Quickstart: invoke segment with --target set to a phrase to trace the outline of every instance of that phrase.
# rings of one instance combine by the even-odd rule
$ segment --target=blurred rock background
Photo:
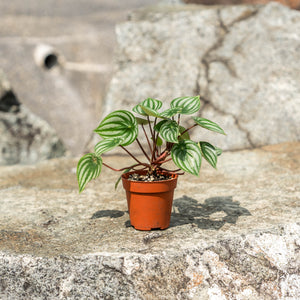
[[[33,163],[42,159],[60,156],[66,152],[76,156],[91,148],[92,131],[98,124],[100,117],[116,108],[121,103],[129,108],[146,97],[152,96],[168,102],[172,97],[200,94],[203,102],[202,116],[218,121],[230,135],[224,140],[212,140],[226,150],[236,150],[289,141],[299,140],[299,83],[299,11],[285,7],[299,8],[299,0],[282,0],[283,6],[272,4],[264,10],[262,6],[232,6],[227,4],[248,4],[249,0],[166,0],[162,1],[140,0],[113,1],[105,0],[49,0],[41,2],[36,0],[0,1],[0,69],[3,74],[0,93],[0,164]],[[52,131],[53,140],[49,142],[48,134],[33,122],[41,119]],[[22,109],[16,111],[14,101],[7,101],[11,94]],[[29,131],[21,134],[18,126],[24,127],[24,121]],[[31,117],[18,116],[24,109]],[[18,121],[20,125],[8,125],[7,116],[12,123]],[[264,0],[250,0],[254,3],[263,3]],[[203,8],[196,4],[206,4]]]
[[[300,141],[300,64],[300,42],[299,38],[300,26],[300,12],[274,2],[267,5],[206,6],[190,5],[145,8],[132,14],[129,21],[117,25],[116,32],[118,41],[117,68],[109,87],[105,101],[105,109],[107,113],[122,106],[128,109],[150,95],[167,103],[172,99],[181,95],[199,95],[202,100],[202,108],[197,114],[201,117],[210,119],[218,123],[229,134],[225,137],[195,129],[193,139],[207,140],[225,150],[236,150],[253,148],[290,141]]]
[[[110,79],[113,71],[113,59],[116,42],[114,27],[116,23],[125,21],[130,10],[146,5],[156,3],[150,0],[128,0],[124,1],[94,0],[67,0],[63,1],[55,0],[40,1],[36,0],[14,0],[0,2],[0,66],[20,103],[27,107],[31,112],[48,122],[56,131],[68,150],[75,155],[81,153],[84,149],[93,129],[97,126],[102,109],[101,105]],[[0,139],[0,146],[4,148],[7,138]],[[53,52],[44,52],[46,44]],[[41,64],[43,55],[45,64]],[[0,134],[4,137],[5,129]],[[27,162],[34,162],[30,158]]]

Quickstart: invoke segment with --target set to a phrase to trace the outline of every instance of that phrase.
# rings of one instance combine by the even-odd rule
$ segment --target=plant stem
[[[161,161],[165,162],[164,159],[170,154],[166,151],[164,151],[156,160],[151,163],[156,164],[161,163]]]
[[[154,132],[154,128],[156,124],[157,120],[157,119],[155,116],[153,131],[151,127],[150,126],[152,138],[153,144],[151,159],[150,163],[151,161],[151,165],[155,159],[155,155],[157,150],[157,146],[156,133]]]
[[[149,161],[150,163],[150,158],[142,146],[138,139],[138,137],[136,140],[140,148],[146,157]]]
[[[153,137],[153,132],[150,119],[148,115],[147,118],[148,122],[151,135],[152,139]]]
[[[152,153],[152,148],[147,134],[143,124],[142,123],[142,128],[146,137],[149,148],[151,153]]]
[[[163,163],[165,163],[172,160],[172,158],[171,158],[164,160]]]
[[[123,171],[127,169],[133,169],[138,166],[140,166],[140,164],[136,164],[129,167],[125,167],[120,169],[116,169],[103,162],[103,165],[108,168],[114,171],[121,172],[119,171]],[[144,168],[146,168],[145,166]]]
[[[182,169],[171,170],[165,169],[167,168],[161,168],[160,166],[160,169],[169,173],[172,174],[182,175],[186,173],[184,172],[179,173],[177,172],[181,170]]]
[[[193,128],[197,126],[199,124],[195,124],[191,126],[182,132],[180,135],[181,136],[188,131]]]
[[[151,166],[148,164],[143,163],[141,162],[132,154],[124,147],[120,145],[120,146],[123,150],[127,152],[128,156],[129,155],[136,161],[141,165],[143,165],[149,167]]]

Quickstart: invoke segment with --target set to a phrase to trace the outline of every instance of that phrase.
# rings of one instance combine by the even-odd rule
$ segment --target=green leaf
[[[215,147],[215,149],[217,156],[220,156],[222,154],[223,150],[221,148]]]
[[[156,142],[157,146],[162,146],[163,142],[163,141],[158,135]]]
[[[190,136],[187,130],[184,134],[179,136],[179,140],[189,140],[190,138]],[[179,126],[179,131],[181,135],[185,130],[187,129],[182,126]]]
[[[139,125],[147,125],[149,123],[147,119],[143,119],[143,118],[136,117],[136,120]],[[151,120],[150,122],[152,122]]]
[[[160,114],[155,110],[151,108],[141,105],[138,106],[141,108],[145,115],[150,116],[156,117],[160,117]]]
[[[185,171],[193,175],[198,176],[199,172],[200,172],[201,164],[202,157],[200,148],[197,143],[194,142],[189,140],[183,140],[176,144],[172,147],[171,154],[172,159],[177,166],[184,171]]]
[[[156,145],[158,146],[162,146],[163,142],[163,140],[158,136],[156,141]],[[152,136],[151,139],[152,140],[153,140]]]
[[[116,182],[115,185],[115,190],[116,190],[118,186],[120,181],[121,181],[122,175],[120,176],[119,177]],[[132,168],[131,166],[130,168],[129,168],[125,170],[124,170],[122,174],[129,172]]]
[[[130,144],[137,138],[138,134],[138,127],[137,122],[135,116],[131,112],[124,110],[119,110],[113,112],[106,116],[100,124],[94,131],[99,134],[102,138],[106,139],[111,138],[121,138],[122,140],[121,146],[126,146]]]
[[[159,100],[151,98],[147,98],[139,104],[134,107],[133,110],[135,112],[142,115],[147,115],[144,110],[143,110],[141,106],[143,106],[147,108],[151,109],[155,111],[159,110],[162,106],[162,102]]]
[[[169,121],[167,120],[163,120],[159,122],[154,126],[154,130],[158,132],[160,132],[161,126],[167,122]]]
[[[173,143],[178,143],[179,127],[179,126],[176,121],[174,121],[168,120],[162,124],[159,130],[159,132],[162,138],[167,141]]]
[[[217,161],[217,155],[216,150],[214,146],[207,142],[200,142],[200,146],[201,150],[203,156],[206,160],[212,167],[216,169]]]
[[[107,138],[109,139],[105,139],[97,143],[94,149],[96,154],[100,156],[103,153],[107,152],[116,147],[120,145],[122,141],[122,139],[120,138]]]
[[[200,102],[200,97],[198,96],[194,97],[179,97],[172,100],[170,105],[172,109],[173,108],[181,108],[181,114],[192,114],[198,111],[200,108],[201,103]]]
[[[79,193],[81,193],[84,189],[87,183],[93,179],[97,178],[100,174],[102,167],[102,158],[93,153],[89,153],[85,155],[79,160],[77,167],[77,178],[79,186]]]
[[[181,107],[173,107],[175,108],[170,108],[166,110],[161,113],[160,112],[160,117],[163,118],[170,118],[180,113],[181,113],[182,109]]]
[[[226,134],[222,128],[217,124],[212,121],[209,120],[204,118],[197,117],[193,117],[194,121],[200,126],[206,129],[219,133],[226,135]]]

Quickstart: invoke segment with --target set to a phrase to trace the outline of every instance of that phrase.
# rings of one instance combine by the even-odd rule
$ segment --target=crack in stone
[[[252,149],[256,148],[256,147],[251,138],[250,133],[249,131],[242,127],[238,119],[234,114],[226,112],[217,107],[208,99],[204,97],[201,97],[201,100],[204,102],[205,106],[211,107],[218,113],[225,116],[231,116],[234,120],[234,122],[237,128],[241,131],[246,134],[246,137],[250,147],[245,147],[242,149]],[[236,149],[234,149],[230,150],[232,151]],[[241,149],[237,149],[235,150],[240,150]]]
[[[195,94],[199,94],[202,99],[206,105],[210,105],[214,110],[223,115],[227,115],[232,116],[236,125],[238,129],[245,133],[248,142],[251,148],[255,148],[255,145],[252,140],[249,132],[241,126],[236,116],[230,113],[225,112],[213,105],[211,101],[210,102],[211,97],[209,89],[209,85],[212,81],[209,76],[210,70],[210,64],[214,62],[218,62],[223,64],[226,68],[232,77],[237,78],[239,77],[230,59],[223,57],[214,56],[214,52],[222,47],[226,36],[230,33],[231,29],[236,23],[240,23],[253,17],[259,12],[259,9],[249,10],[245,11],[237,18],[227,25],[225,25],[221,15],[221,7],[217,11],[217,16],[218,26],[220,30],[219,36],[216,41],[204,54],[201,59],[200,64],[200,69],[197,76],[195,90]],[[199,83],[201,76],[201,69],[203,65],[206,83],[205,90],[201,93],[201,88]]]
[[[230,28],[236,24],[249,19],[258,14],[259,10],[260,9],[256,9],[252,10],[250,9],[246,11],[245,11],[237,18],[230,23],[228,27]],[[222,18],[219,14],[220,20],[224,25]],[[227,27],[225,24],[224,26],[227,28]]]

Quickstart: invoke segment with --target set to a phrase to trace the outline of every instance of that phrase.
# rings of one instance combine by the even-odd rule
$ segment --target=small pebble
[[[161,175],[163,174],[156,175],[158,174],[147,175],[131,174],[128,179],[134,181],[143,181],[147,182],[158,181],[171,179],[171,176]]]

